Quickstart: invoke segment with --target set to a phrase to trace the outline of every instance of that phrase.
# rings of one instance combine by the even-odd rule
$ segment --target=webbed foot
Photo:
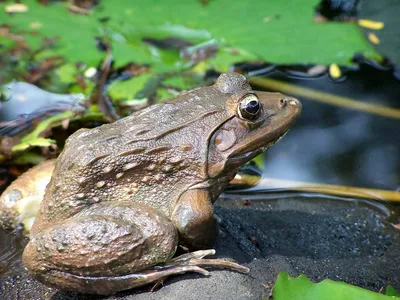
[[[194,266],[198,267],[202,269],[201,267],[206,268],[224,268],[236,271],[242,273],[249,273],[250,269],[233,261],[225,259],[204,259],[204,257],[215,254],[217,252],[213,249],[209,249],[207,250],[201,250],[181,255],[172,259],[166,263],[160,266],[157,266],[157,268],[162,268]],[[203,269],[203,272],[199,272],[205,275],[209,275],[209,272]]]
[[[174,258],[162,265],[156,266],[151,268],[146,271],[155,270],[157,272],[152,275],[158,278],[147,282],[157,281],[154,285],[151,290],[152,292],[158,289],[164,282],[168,276],[178,274],[182,274],[188,272],[196,272],[208,276],[209,272],[203,268],[224,268],[233,270],[242,273],[249,273],[250,269],[237,263],[226,259],[204,259],[204,257],[215,254],[217,252],[213,249],[206,250],[201,250],[181,255]],[[165,272],[171,273],[167,275],[160,278],[160,275]]]

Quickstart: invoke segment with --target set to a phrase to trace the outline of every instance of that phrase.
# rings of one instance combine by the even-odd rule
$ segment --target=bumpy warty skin
[[[53,176],[45,195],[45,199],[32,232],[39,231],[55,221],[64,219],[75,214],[88,205],[118,199],[145,203],[170,216],[173,199],[177,200],[181,192],[189,187],[206,179],[206,163],[209,139],[212,133],[222,122],[230,117],[225,110],[225,101],[204,104],[204,97],[213,98],[222,94],[212,86],[183,94],[176,100],[149,107],[119,121],[89,130],[83,129],[78,131],[68,139],[64,150],[58,159],[54,173],[60,176]]]

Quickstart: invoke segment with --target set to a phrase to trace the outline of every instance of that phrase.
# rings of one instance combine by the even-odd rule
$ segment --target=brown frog
[[[62,289],[85,293],[108,294],[146,284],[173,274],[179,274],[190,271],[208,274],[202,267],[224,267],[247,273],[247,268],[223,259],[203,259],[205,255],[214,254],[214,250],[197,251],[173,258],[178,245],[183,245],[191,250],[210,249],[216,237],[216,224],[213,214],[213,204],[224,188],[235,175],[239,167],[267,149],[285,134],[297,118],[301,110],[301,105],[297,100],[278,93],[252,91],[244,76],[234,73],[225,73],[220,76],[214,85],[195,89],[182,93],[174,99],[152,106],[113,123],[89,130],[81,128],[68,139],[64,150],[59,157],[31,232],[31,239],[23,254],[23,263],[33,276],[44,283]]]

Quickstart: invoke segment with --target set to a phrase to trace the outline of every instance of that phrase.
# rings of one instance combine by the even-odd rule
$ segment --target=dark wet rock
[[[244,207],[242,200],[220,200],[215,210],[220,222],[220,232],[216,247],[218,257],[230,257],[251,268],[249,276],[229,271],[213,270],[208,278],[197,274],[187,274],[169,278],[160,290],[150,293],[151,285],[118,294],[104,299],[259,299],[268,295],[278,272],[285,271],[294,276],[304,273],[313,281],[319,281],[328,278],[353,284],[376,291],[390,284],[400,290],[400,275],[398,268],[400,261],[400,232],[392,227],[386,220],[387,216],[381,211],[373,207],[357,202],[336,201],[316,198],[287,197],[279,200],[247,202]],[[29,277],[19,261],[13,263],[13,269],[2,275],[0,286],[0,299],[51,299],[56,300],[99,299],[99,296],[88,296],[58,291],[38,283]]]

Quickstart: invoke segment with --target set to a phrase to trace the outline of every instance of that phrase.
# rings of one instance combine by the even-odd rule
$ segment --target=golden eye
[[[242,119],[253,120],[257,117],[261,109],[261,104],[259,100],[256,95],[252,94],[247,94],[241,101],[238,107],[238,113],[239,115]]]

